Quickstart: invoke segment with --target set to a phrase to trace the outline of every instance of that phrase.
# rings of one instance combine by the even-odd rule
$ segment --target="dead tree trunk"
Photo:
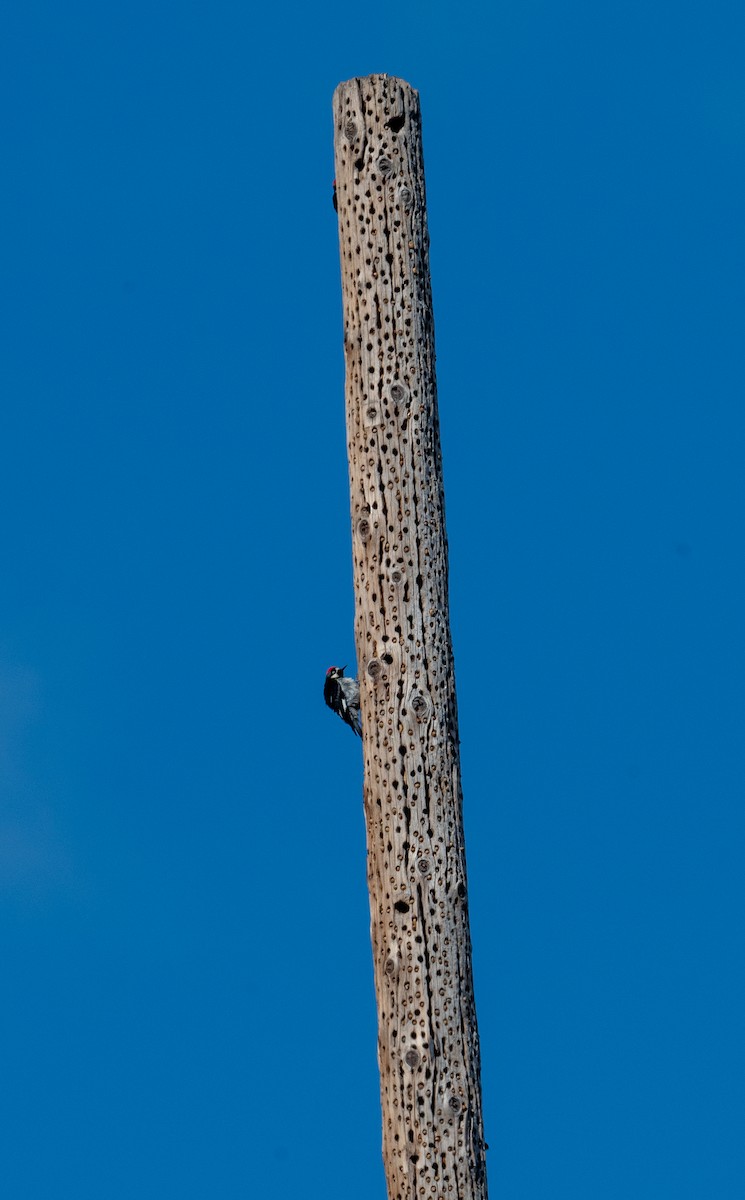
[[[447,551],[436,391],[434,337],[418,94],[400,79],[378,75],[341,83],[334,94],[336,178],[345,327],[346,403],[356,606],[355,624],[364,734],[364,785],[372,939],[378,1012],[384,1160],[390,1200],[483,1200],[487,1195],[480,1085],[480,1058],[472,980],[454,671],[449,623]]]

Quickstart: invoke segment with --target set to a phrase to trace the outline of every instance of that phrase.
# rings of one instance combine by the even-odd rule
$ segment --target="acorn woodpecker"
[[[345,667],[330,666],[326,673],[324,688],[324,699],[326,703],[358,736],[362,736],[360,716],[360,690],[358,681],[350,677],[344,677]]]

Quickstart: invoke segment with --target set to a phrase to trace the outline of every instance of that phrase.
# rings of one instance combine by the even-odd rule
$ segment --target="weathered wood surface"
[[[335,154],[344,315],[347,424],[356,607],[355,632],[362,701],[365,806],[374,972],[378,1007],[384,1162],[390,1200],[481,1200],[487,1195],[481,1103],[479,1045],[473,993],[454,672],[449,622],[447,552],[435,375],[435,360],[419,101],[417,93],[400,79],[379,75],[341,83],[334,94]]]

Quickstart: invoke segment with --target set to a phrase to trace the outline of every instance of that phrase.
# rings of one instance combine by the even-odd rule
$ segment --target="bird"
[[[324,687],[324,699],[328,707],[332,709],[358,736],[362,737],[362,730],[360,716],[360,690],[358,680],[343,675],[346,667],[330,666],[326,673]]]

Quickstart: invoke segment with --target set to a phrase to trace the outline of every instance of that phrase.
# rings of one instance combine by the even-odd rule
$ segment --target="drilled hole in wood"
[[[395,381],[389,385],[388,391],[391,401],[395,404],[404,404],[409,398],[409,390],[403,382],[399,381]]]
[[[411,697],[410,704],[413,712],[416,718],[420,723],[426,721],[430,715],[431,705],[428,697],[421,693],[417,693]]]

